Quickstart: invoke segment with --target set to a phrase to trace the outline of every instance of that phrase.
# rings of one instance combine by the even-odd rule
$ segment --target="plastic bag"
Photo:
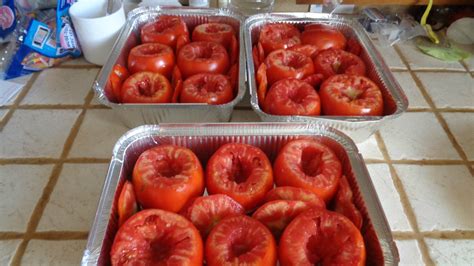
[[[392,46],[399,42],[403,42],[409,40],[418,36],[426,36],[426,32],[421,25],[410,16],[402,17],[400,23],[389,22],[379,23],[375,22],[370,24],[371,28],[377,36],[382,46]]]
[[[28,14],[22,17],[13,34],[13,38],[7,47],[6,51],[6,55],[2,60],[1,65],[2,69],[1,78],[6,79],[14,78],[54,66],[72,57],[78,57],[81,53],[78,42],[73,30],[71,21],[68,13],[68,9],[72,4],[71,0],[59,0],[56,9],[39,10]]]
[[[15,9],[14,1],[12,0],[2,0],[2,4],[0,7],[0,43],[4,43],[10,41],[12,36],[12,34],[17,24],[17,13]]]

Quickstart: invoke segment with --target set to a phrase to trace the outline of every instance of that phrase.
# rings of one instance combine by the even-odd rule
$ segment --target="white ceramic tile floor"
[[[456,140],[461,146],[466,154],[468,160],[474,160],[474,113],[443,113],[442,115],[447,123],[450,129]]]
[[[98,71],[97,69],[65,69],[57,68],[42,71],[39,75],[33,86],[21,103],[22,104],[83,104],[84,100],[92,85],[94,78]]]
[[[426,166],[409,165],[395,165],[395,168],[402,182],[414,211],[420,230],[424,231],[443,230],[447,231],[464,230],[474,230],[474,180],[465,165]]]
[[[11,82],[23,85],[23,87],[13,96],[7,101],[4,104],[5,106],[9,106],[13,104],[19,95],[21,91],[22,90],[23,90],[28,81],[31,79],[32,75],[26,75],[17,78],[6,80],[9,82]]]
[[[4,240],[0,241],[0,265],[10,265],[11,261],[12,258],[16,251],[19,244],[20,244],[21,240]]]
[[[71,128],[80,112],[79,110],[16,110],[12,117],[2,131],[0,135],[0,158],[35,157],[59,157],[63,148],[64,143],[69,133]]]
[[[430,255],[436,265],[444,265],[469,266],[474,264],[474,239],[464,240],[455,240],[437,239],[427,238],[426,240]]]
[[[423,260],[418,244],[416,240],[396,240],[396,244],[399,252],[400,258],[400,266],[405,266],[424,265]]]
[[[386,64],[392,69],[407,69],[406,65],[405,65],[396,51],[392,46],[385,46],[381,44],[379,40],[372,40],[373,43],[376,47],[378,51],[382,56]]]
[[[446,62],[424,54],[415,46],[414,41],[408,41],[401,44],[397,44],[398,48],[407,60],[411,69],[414,70],[438,69],[451,70],[458,70],[463,71],[466,69],[458,62]]]
[[[4,118],[7,113],[8,113],[8,109],[0,109],[0,123]]]
[[[112,155],[112,151],[115,144],[122,135],[130,129],[125,127],[116,115],[115,115],[113,110],[107,109],[101,109],[99,110],[87,110],[84,120],[68,157],[72,158],[75,157],[110,158]]]
[[[28,245],[21,262],[22,265],[47,265],[56,266],[73,265],[79,265],[82,258],[83,252],[86,245],[86,240],[64,240],[60,241],[48,240],[31,240]]]
[[[428,108],[429,106],[422,94],[409,72],[393,72],[394,77],[396,78],[407,97],[409,102],[409,109],[416,108]]]
[[[394,185],[389,169],[388,165],[384,164],[368,164],[367,167],[369,171],[371,178],[380,200],[386,216],[392,231],[412,231],[410,224],[402,206],[399,195]]]
[[[444,108],[448,107],[455,108],[467,108],[474,109],[474,79],[467,73],[416,73],[423,85],[429,94],[437,108]]]
[[[38,226],[37,231],[89,231],[92,222],[96,211],[98,202],[109,164],[65,164],[60,175],[57,183]]]
[[[25,232],[27,228],[27,224],[34,209],[43,192],[43,190],[47,183],[51,174],[52,169],[52,165],[0,165],[0,195],[2,195],[2,199],[0,202],[0,212],[2,217],[0,220],[0,231]]]
[[[376,139],[374,135],[373,135],[363,142],[359,143],[357,143],[357,146],[359,151],[363,156],[364,160],[371,159],[384,159],[384,158],[378,146]]]

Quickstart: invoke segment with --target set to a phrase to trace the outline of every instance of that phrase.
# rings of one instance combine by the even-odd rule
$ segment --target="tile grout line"
[[[13,104],[9,107],[8,111],[0,122],[0,132],[1,132],[13,115],[13,114],[17,108],[20,104],[20,103],[31,89],[34,83],[38,77],[40,73],[33,73],[32,76],[21,90],[14,101]]]
[[[20,265],[28,244],[36,232],[36,229],[38,225],[52,193],[61,173],[63,166],[63,162],[59,161],[54,166],[46,186],[43,188],[43,192],[34,209],[30,217],[30,219],[27,225],[27,229],[23,239],[17,249],[11,260],[11,265]],[[91,89],[85,98],[83,109],[76,119],[63,146],[62,152],[60,156],[60,160],[64,160],[67,156],[71,149],[80,127],[84,119],[88,107],[94,96],[93,92]]]
[[[408,196],[404,188],[400,178],[393,165],[384,141],[380,133],[381,132],[375,132],[375,137],[379,148],[389,168],[390,172],[391,178],[398,193],[400,198],[401,203],[410,225],[415,235],[415,238],[419,244],[421,253],[423,260],[426,265],[435,265],[430,256],[428,248],[423,237],[420,232],[415,214],[413,209],[409,201]]]
[[[459,61],[461,65],[465,68],[466,72],[472,76],[470,77],[474,77],[474,73],[472,73],[469,69],[469,68],[466,63],[462,60]]]
[[[398,53],[402,61],[407,65],[411,75],[416,84],[438,121],[441,126],[447,135],[452,145],[457,152],[460,157],[465,163],[465,164],[472,176],[474,176],[474,169],[471,168],[466,154],[459,143],[457,141],[444,118],[438,110],[423,84],[416,74],[417,73],[413,73],[408,65],[407,60],[401,52],[398,47],[395,47],[396,52]]]

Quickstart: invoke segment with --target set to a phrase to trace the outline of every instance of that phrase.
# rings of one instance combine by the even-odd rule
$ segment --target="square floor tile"
[[[465,166],[460,165],[427,166],[415,165],[395,165],[396,170],[401,180],[415,214],[419,227],[421,231],[446,230],[452,231],[457,230],[474,230],[474,180]]]
[[[67,69],[55,68],[42,71],[39,75],[33,86],[21,103],[22,104],[84,104],[84,99],[91,88],[95,77],[98,71],[97,69]]]
[[[416,46],[414,40],[408,41],[401,44],[397,44],[397,46],[408,62],[410,67],[412,70],[425,69],[430,69],[453,70],[466,70],[460,63],[455,61],[453,62],[449,62],[443,61],[425,54],[419,50]]]
[[[26,231],[27,224],[34,209],[38,201],[42,194],[43,190],[49,179],[53,167],[50,165],[2,165],[0,168],[0,193],[1,197],[0,204],[0,212],[2,217],[0,220],[0,231],[11,231],[22,232]]]
[[[437,239],[426,238],[425,240],[427,244],[430,255],[435,264],[440,265],[455,265],[459,266],[466,265],[466,266],[474,264],[474,240],[459,240]]]
[[[474,109],[474,79],[468,73],[416,73],[433,101],[436,107],[441,108],[451,107],[452,108],[469,108]]]
[[[75,66],[79,65],[90,66],[92,67],[95,66],[95,65],[89,62],[82,56],[81,57],[68,60],[62,63],[61,66]]]
[[[80,110],[16,110],[11,118],[3,129],[0,135],[0,158],[35,157],[59,157],[62,151],[64,143],[70,132],[71,128],[80,112]]]
[[[5,116],[8,112],[8,109],[0,109],[0,122],[2,121]]]
[[[357,146],[359,151],[362,155],[364,159],[384,159],[384,158],[378,146],[376,139],[374,135],[373,135],[363,142],[359,143],[357,143]]]
[[[113,110],[105,109],[101,109],[99,110],[87,110],[84,120],[80,128],[69,155],[70,158],[75,157],[109,158],[112,156],[112,151],[115,144],[122,135],[130,129],[125,127],[119,118],[115,115]]]
[[[471,57],[465,60],[464,61],[467,66],[469,70],[469,71],[474,72],[474,56],[471,56]]]
[[[384,46],[377,40],[372,40],[373,43],[376,47],[378,51],[383,58],[386,64],[392,69],[407,69],[406,65],[405,65],[396,51],[392,46]]]
[[[87,241],[85,240],[63,240],[59,241],[49,240],[31,240],[28,244],[24,255],[21,262],[22,265],[56,265],[60,266],[69,265],[80,265],[83,254]]]
[[[54,189],[38,226],[37,231],[88,231],[93,221],[103,184],[108,168],[108,164],[65,164]]]
[[[11,82],[22,85],[22,86],[8,101],[4,102],[4,104],[5,106],[9,106],[13,104],[18,97],[20,93],[24,88],[25,90],[25,86],[30,79],[31,79],[32,75],[30,74],[31,75],[27,75],[19,77],[12,79],[7,80],[7,82]]]
[[[295,4],[295,2],[294,1],[280,0],[275,0],[273,11],[274,12],[308,12],[309,8],[309,6],[307,5],[299,4]]]
[[[400,266],[419,265],[424,265],[421,253],[418,244],[416,240],[395,240],[399,252],[400,258]]]
[[[409,72],[393,72],[394,75],[408,99],[409,103],[409,108],[428,108],[429,106],[415,82]]]
[[[388,165],[384,164],[368,164],[367,167],[369,171],[371,178],[376,190],[383,208],[386,217],[389,222],[392,231],[412,231],[412,230],[406,215],[403,209],[399,195],[393,183],[391,175],[389,169]]]
[[[231,121],[232,122],[259,122],[261,121],[259,116],[252,110],[234,110],[232,114]]]
[[[19,244],[20,244],[21,240],[2,240],[4,241],[0,241],[0,265],[10,265],[12,257],[13,257]]]
[[[443,113],[442,115],[446,121],[452,133],[459,144],[460,144],[468,159],[469,160],[474,160],[474,113]]]
[[[384,125],[380,131],[391,159],[414,159],[418,160],[423,159],[460,159],[459,155],[453,147],[446,133],[439,123],[436,117],[431,113],[405,113],[400,117]]]

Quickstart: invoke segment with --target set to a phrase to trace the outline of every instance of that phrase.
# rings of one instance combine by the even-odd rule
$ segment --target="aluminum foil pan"
[[[241,29],[244,20],[241,16],[226,9],[208,9],[153,7],[141,7],[130,12],[128,16],[127,21],[119,35],[117,40],[106,63],[101,70],[93,84],[93,88],[100,103],[110,107],[114,110],[125,124],[130,128],[145,124],[152,124],[168,122],[180,123],[203,122],[229,122],[234,107],[244,96],[246,89],[245,81],[246,77],[245,73],[246,69],[244,51],[243,33]],[[196,25],[211,22],[220,22],[228,24],[234,27],[235,32],[239,34],[239,57],[238,92],[236,97],[230,102],[222,105],[190,104],[177,103],[173,104],[123,104],[114,102],[112,94],[106,87],[107,82],[112,69],[115,64],[119,63],[126,66],[127,59],[129,52],[132,48],[140,43],[140,29],[146,23],[155,20],[162,15],[173,15],[181,17],[185,21],[191,33]]]
[[[261,148],[269,157],[273,161],[281,147],[290,140],[301,137],[308,137],[317,139],[332,148],[342,163],[344,172],[353,191],[355,203],[363,215],[364,224],[362,230],[366,245],[367,255],[367,265],[397,265],[399,261],[398,251],[392,238],[389,226],[363,160],[352,140],[339,131],[316,124],[290,123],[229,123],[225,124],[175,124],[143,126],[131,130],[119,139],[113,150],[113,154],[94,221],[82,261],[82,265],[110,265],[110,250],[116,233],[118,229],[118,217],[116,203],[125,180],[131,177],[132,171],[136,160],[143,151],[160,144],[174,144],[192,149],[205,166],[208,159],[221,145],[231,142],[247,143]]]
[[[357,21],[343,17],[325,14],[309,13],[276,13],[262,14],[251,16],[245,21],[244,32],[248,72],[248,79],[251,97],[251,106],[264,122],[306,122],[320,124],[330,126],[340,130],[352,137],[354,141],[360,142],[366,139],[381,127],[385,123],[401,115],[408,108],[408,101],[406,96],[393,76],[390,70],[377,50],[372,43],[362,27]],[[357,39],[362,47],[361,59],[366,63],[367,69],[367,76],[377,84],[382,91],[384,102],[384,116],[379,116],[358,117],[342,116],[282,116],[272,115],[264,112],[258,104],[257,93],[257,85],[255,77],[255,68],[253,64],[252,52],[252,48],[258,41],[260,29],[267,23],[291,23],[302,30],[303,26],[310,23],[322,23],[330,25],[341,31],[347,37]]]

